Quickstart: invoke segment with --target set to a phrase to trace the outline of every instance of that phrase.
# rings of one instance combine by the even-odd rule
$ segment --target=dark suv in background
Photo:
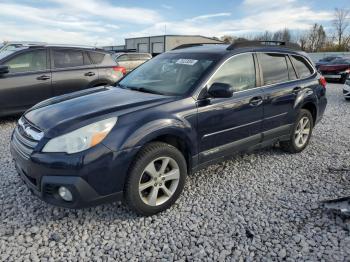
[[[51,97],[98,86],[111,85],[115,83],[124,75],[125,69],[120,67],[112,58],[110,54],[102,50],[82,47],[45,45],[33,45],[26,47],[22,47],[9,51],[4,51],[0,53],[0,116],[16,114],[23,112],[35,104]]]
[[[258,42],[246,42],[229,45],[208,45],[193,47],[183,47],[160,55],[148,61],[128,74],[113,87],[97,88],[47,100],[35,106],[22,116],[12,136],[11,149],[17,170],[30,189],[43,200],[55,205],[73,208],[79,208],[120,199],[124,199],[133,210],[142,215],[151,215],[164,210],[172,205],[181,194],[187,174],[242,151],[248,151],[279,143],[282,149],[292,153],[298,153],[305,149],[310,140],[313,128],[321,119],[327,104],[325,80],[316,70],[305,53],[295,50],[296,46],[277,41],[276,46]]]

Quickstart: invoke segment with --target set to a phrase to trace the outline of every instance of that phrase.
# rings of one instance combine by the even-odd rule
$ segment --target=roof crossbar
[[[283,41],[250,41],[246,40],[248,41],[239,41],[235,42],[229,46],[228,45],[227,50],[231,50],[239,48],[252,47],[275,47],[291,49],[296,50],[301,50],[301,46],[296,43],[287,42]]]

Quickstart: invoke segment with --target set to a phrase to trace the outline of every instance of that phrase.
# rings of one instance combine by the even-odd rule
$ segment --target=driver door
[[[198,111],[198,121],[199,153],[199,162],[204,163],[224,156],[233,152],[248,148],[256,145],[261,142],[262,138],[263,102],[263,93],[260,88],[256,88],[257,84],[257,70],[255,66],[256,61],[255,56],[251,53],[247,53],[234,56],[224,63],[213,76],[207,86],[210,87],[214,83],[223,83],[231,85],[234,90],[232,98],[206,98],[197,101]]]

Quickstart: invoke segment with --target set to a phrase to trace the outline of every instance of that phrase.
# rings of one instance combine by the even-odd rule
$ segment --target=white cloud
[[[131,8],[118,6],[106,0],[86,0],[82,1],[66,0],[47,0],[44,6],[21,4],[11,1],[4,2],[0,1],[0,25],[1,33],[0,40],[31,40],[43,41],[53,43],[92,44],[104,45],[119,44],[123,43],[125,37],[131,37],[155,35],[164,33],[165,25],[169,34],[199,34],[207,36],[220,36],[226,34],[233,34],[237,35],[268,30],[273,31],[287,27],[294,30],[304,30],[309,28],[313,23],[318,22],[330,21],[333,15],[330,11],[317,11],[311,8],[307,3],[301,4],[300,0],[275,1],[271,0],[245,0],[233,9],[218,13],[211,13],[190,18],[179,21],[170,19],[166,20],[155,10],[135,7]],[[159,8],[171,9],[173,7],[162,4]],[[233,19],[237,15],[242,18]]]
[[[0,25],[3,29],[0,37],[0,41],[5,40],[37,40],[54,43],[94,44],[97,42],[100,44],[115,44],[116,40],[119,42],[123,42],[118,32],[124,25],[149,25],[159,21],[161,16],[156,11],[142,8],[132,8],[120,7],[110,4],[106,1],[90,0],[79,1],[69,0],[49,0],[45,2],[51,4],[38,7],[14,2],[0,2]]]
[[[86,0],[82,1],[68,0],[48,0],[58,4],[64,7],[65,11],[71,13],[87,15],[91,15],[105,19],[109,19],[115,21],[124,21],[135,24],[151,24],[160,20],[160,15],[155,11],[151,9],[139,8],[129,8],[112,5],[105,1],[101,0]]]
[[[223,17],[227,17],[231,15],[231,13],[218,13],[214,14],[211,14],[203,15],[195,17],[192,18],[187,21],[196,21],[205,20],[213,18]]]
[[[173,6],[168,5],[164,4],[161,5],[162,8],[170,10],[173,9]]]
[[[207,36],[221,36],[227,34],[232,34],[239,35],[268,30],[273,31],[279,30],[284,28],[288,28],[292,30],[302,30],[309,29],[313,23],[318,22],[330,21],[334,13],[327,11],[317,11],[306,5],[301,4],[296,0],[277,1],[269,0],[245,0],[242,5],[236,8],[236,10],[232,10],[233,16],[238,9],[242,18],[238,19],[230,19],[230,18],[212,21],[208,18],[216,18],[220,16],[229,16],[230,12],[217,14],[207,15],[196,17],[182,21],[165,21],[156,23],[152,26],[140,31],[127,34],[131,36],[155,34],[163,34],[165,24],[168,33],[177,34],[199,34]]]

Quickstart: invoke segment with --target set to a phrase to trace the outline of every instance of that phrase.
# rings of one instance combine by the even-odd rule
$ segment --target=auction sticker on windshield
[[[189,65],[193,66],[194,65],[198,62],[198,60],[190,59],[178,59],[176,63],[176,64]]]

